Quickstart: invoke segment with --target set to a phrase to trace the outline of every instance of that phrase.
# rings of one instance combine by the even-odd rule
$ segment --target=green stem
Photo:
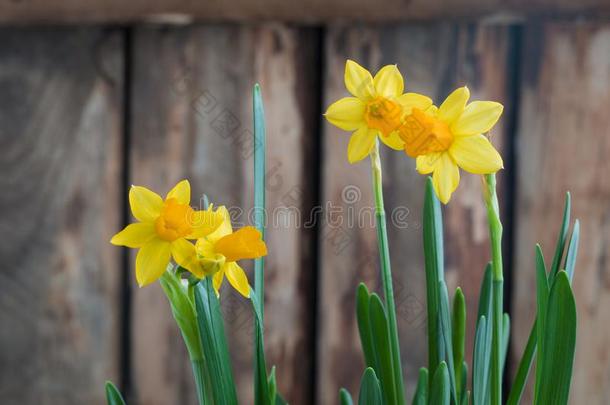
[[[491,405],[501,405],[502,399],[502,335],[503,293],[503,273],[501,244],[502,240],[502,225],[500,220],[499,207],[496,190],[496,181],[495,174],[485,175],[485,186],[484,194],[487,211],[491,244],[492,260],[492,273],[493,287],[492,310],[492,348],[491,371]]]
[[[379,142],[377,140],[370,156],[372,169],[372,177],[375,200],[375,207],[377,226],[377,235],[380,258],[382,281],[388,314],[389,330],[390,339],[396,389],[398,393],[398,405],[403,405],[405,402],[404,386],[402,372],[396,314],[388,241],[382,186],[382,174],[381,163],[379,153]]]

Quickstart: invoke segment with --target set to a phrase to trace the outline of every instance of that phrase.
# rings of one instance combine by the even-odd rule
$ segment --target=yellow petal
[[[196,261],[197,257],[197,253],[194,245],[188,241],[184,239],[177,239],[171,243],[171,253],[173,258],[176,263],[190,271]]]
[[[214,274],[213,279],[213,286],[216,292],[216,295],[219,296],[220,288],[221,288],[224,277],[224,269],[226,265],[221,270]]]
[[[469,89],[465,86],[457,89],[448,96],[438,109],[438,118],[450,125],[455,121],[464,110],[466,104],[470,96]]]
[[[449,202],[452,194],[458,186],[460,177],[458,167],[449,155],[448,153],[443,153],[436,164],[433,175],[433,185],[438,197],[440,201],[446,204]]]
[[[363,101],[367,101],[375,95],[375,90],[372,77],[369,71],[365,69],[357,63],[351,60],[347,60],[345,70],[345,74],[344,79],[347,90],[353,95]]]
[[[417,108],[423,111],[425,111],[432,106],[432,101],[429,97],[416,93],[406,93],[399,96],[397,100],[403,108],[403,113],[407,115],[411,113],[413,108]]]
[[[374,78],[374,85],[377,95],[389,98],[395,98],[401,95],[404,89],[404,83],[403,78],[396,65],[387,65],[378,71]]]
[[[487,174],[494,173],[503,168],[503,162],[501,156],[486,137],[480,134],[478,135],[455,138],[450,148],[449,152],[458,166],[467,171],[474,174]]]
[[[355,97],[346,97],[337,101],[330,106],[325,114],[326,119],[332,124],[346,131],[352,131],[362,126],[364,122],[363,119],[365,111],[365,104],[359,99]]]
[[[352,134],[348,146],[348,161],[353,164],[363,159],[369,155],[375,143],[378,130],[371,130],[364,126]]]
[[[137,223],[131,224],[118,233],[113,236],[111,240],[112,245],[125,246],[132,248],[136,248],[140,247],[156,236],[154,223],[147,223],[143,222],[141,223]]]
[[[170,261],[171,252],[170,251],[170,242],[155,238],[150,241],[141,247],[136,257],[136,275],[137,281],[140,287],[143,287],[157,280],[162,275]]]
[[[266,244],[262,239],[261,233],[255,228],[251,226],[246,226],[231,234],[225,236],[216,242],[214,246],[215,252],[224,255],[227,261],[231,262],[244,259],[252,259],[261,257],[267,254]]]
[[[500,117],[503,111],[503,107],[500,103],[489,101],[474,101],[468,105],[462,113],[453,124],[451,128],[455,136],[463,136],[474,135],[488,132],[496,123]]]
[[[224,222],[223,214],[215,210],[214,212],[211,208],[204,211],[193,211],[191,221],[192,232],[186,237],[189,239],[197,239],[208,236],[219,228]]]
[[[388,136],[380,135],[379,138],[385,145],[395,150],[403,150],[404,148],[404,142],[401,138],[398,133],[398,131],[394,131]]]
[[[248,280],[246,275],[244,271],[238,264],[234,262],[229,262],[225,267],[224,272],[230,284],[242,295],[248,299],[250,295],[250,288]]]
[[[186,180],[182,180],[171,190],[167,193],[166,200],[172,198],[176,199],[180,204],[190,204],[191,196],[191,190],[190,183]]]
[[[433,172],[437,164],[440,160],[442,152],[436,152],[425,155],[421,155],[416,158],[416,170],[421,174],[428,174]]]
[[[143,222],[153,222],[160,215],[163,205],[163,201],[159,195],[144,187],[138,186],[132,186],[129,193],[129,200],[132,213],[135,218]]]
[[[233,232],[232,230],[230,214],[225,206],[220,206],[215,212],[221,217],[222,221],[218,228],[213,232],[206,237],[206,239],[214,243],[223,237]]]

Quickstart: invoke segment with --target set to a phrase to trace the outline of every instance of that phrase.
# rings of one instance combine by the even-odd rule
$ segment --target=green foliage
[[[204,357],[204,380],[208,389],[208,399],[213,400],[209,404],[228,405],[237,404],[237,398],[226,339],[222,314],[219,301],[213,288],[211,277],[207,277],[194,286],[194,296],[197,314],[197,323],[199,328]]]
[[[107,381],[105,387],[106,397],[107,401],[107,405],[125,405],[125,402],[119,391],[111,381]]]
[[[365,371],[362,377],[360,386],[358,402],[359,405],[383,405],[381,390],[379,382],[373,369],[369,367]]]
[[[420,368],[418,382],[415,394],[413,400],[413,405],[427,405],[429,398],[429,376],[427,368]]]
[[[342,388],[340,391],[339,398],[340,396],[340,405],[353,405],[353,400],[350,394],[346,389]]]

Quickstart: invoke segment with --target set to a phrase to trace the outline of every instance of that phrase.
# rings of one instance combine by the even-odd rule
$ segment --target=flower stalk
[[[382,174],[381,163],[379,153],[379,142],[376,141],[370,155],[371,162],[372,178],[375,202],[375,209],[377,228],[377,234],[383,290],[386,303],[386,308],[388,316],[389,332],[392,357],[392,361],[394,365],[394,378],[396,386],[398,404],[401,405],[405,404],[404,391],[404,387],[401,364],[398,332],[392,278],[390,258],[387,233],[386,219],[384,205],[382,183]]]
[[[492,261],[492,342],[491,365],[491,405],[501,405],[502,401],[502,346],[503,348],[502,339],[503,334],[502,327],[503,301],[503,275],[502,252],[501,248],[503,227],[500,218],[499,207],[496,189],[496,178],[495,174],[488,174],[484,176],[484,196],[487,212],[491,245]]]

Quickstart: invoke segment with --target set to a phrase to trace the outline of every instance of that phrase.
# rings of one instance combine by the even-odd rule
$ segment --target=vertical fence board
[[[607,107],[610,100],[610,24],[571,22],[527,25],[523,62],[523,82],[521,88],[520,120],[518,150],[517,228],[515,245],[514,334],[515,342],[512,356],[517,362],[525,345],[535,310],[534,244],[540,241],[548,263],[551,259],[561,219],[564,193],[572,191],[573,215],[581,220],[580,248],[574,284],[578,314],[577,346],[571,395],[572,403],[607,404],[610,400],[609,379],[610,339],[605,331],[610,321],[610,314],[606,309],[610,303],[610,265],[607,257],[610,238],[610,183],[606,175],[610,172],[608,156],[610,152],[610,120]],[[531,400],[531,392],[527,392],[525,400]]]
[[[119,380],[119,357],[120,265],[119,252],[108,244],[112,233],[120,226],[121,142],[122,40],[119,32],[93,29],[25,30],[3,28],[0,33],[0,182],[4,194],[0,202],[0,230],[4,238],[0,248],[0,348],[0,402],[4,404],[105,404],[103,386],[106,379]]]
[[[313,136],[308,122],[312,99],[302,86],[309,83],[314,67],[302,61],[312,59],[313,31],[286,28],[282,26],[244,27],[223,25],[195,27],[184,29],[139,29],[135,37],[135,55],[133,105],[132,178],[134,182],[164,191],[181,178],[191,179],[194,205],[205,191],[212,202],[230,207],[239,226],[249,223],[252,203],[252,154],[251,91],[256,80],[261,82],[266,110],[268,134],[268,209],[294,204],[297,208],[310,203],[311,187],[306,174],[309,142]],[[311,301],[309,257],[306,249],[311,232],[303,232],[289,224],[274,226],[271,221],[267,237],[270,254],[267,261],[266,338],[269,365],[277,364],[279,388],[293,404],[307,404],[311,360],[302,358],[304,348],[310,345],[309,329]],[[156,285],[135,292],[133,337],[135,381],[138,402],[145,404],[194,403],[191,377],[185,350],[161,289]],[[244,403],[252,403],[252,320],[250,303],[226,286],[221,293],[240,399]],[[247,267],[252,282],[251,265]]]
[[[336,401],[339,387],[345,387],[356,393],[363,365],[355,319],[355,291],[358,281],[365,281],[370,288],[380,291],[372,193],[370,182],[370,164],[368,160],[352,166],[347,162],[346,153],[349,135],[326,123],[324,127],[324,141],[323,200],[341,210],[342,221],[327,216],[321,235],[321,266],[320,281],[321,305],[319,362],[317,395],[319,403],[330,404]],[[324,92],[325,107],[335,100],[346,95],[343,78],[345,60],[349,57],[370,68],[377,68],[385,64],[397,63],[406,79],[406,89],[430,95],[439,103],[457,86],[469,83],[473,98],[506,101],[505,77],[508,30],[503,28],[434,24],[423,26],[357,27],[332,27],[326,39],[326,76]],[[393,272],[401,346],[408,396],[412,396],[418,368],[426,364],[426,345],[425,280],[421,223],[424,177],[415,172],[415,162],[400,152],[394,152],[382,146],[382,162],[384,166],[384,186]],[[451,290],[460,284],[464,289],[471,314],[476,313],[476,303],[482,270],[489,257],[484,210],[480,194],[480,182],[477,176],[464,174],[459,188],[445,212],[446,276]],[[494,142],[501,145],[504,131],[501,124],[494,132]],[[471,327],[475,316],[469,316]],[[469,348],[473,337],[468,335]]]

